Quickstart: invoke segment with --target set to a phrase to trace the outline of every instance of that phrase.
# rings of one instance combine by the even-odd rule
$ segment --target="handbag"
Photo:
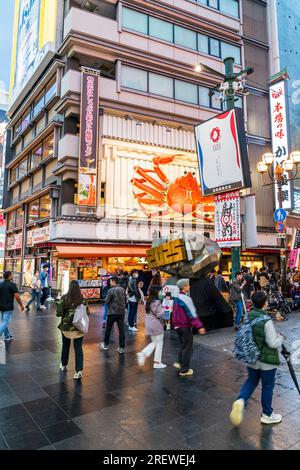
[[[88,332],[89,324],[89,319],[87,313],[87,309],[85,305],[84,304],[80,304],[76,309],[74,314],[73,321],[73,325],[76,329],[85,334]]]
[[[2,340],[0,340],[0,364],[6,364],[6,353],[5,342]]]

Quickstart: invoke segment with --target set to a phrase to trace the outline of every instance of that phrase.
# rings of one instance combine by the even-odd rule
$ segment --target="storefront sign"
[[[196,143],[198,155],[202,191],[204,195],[210,195],[247,187],[251,187],[251,182],[246,141],[243,114],[241,109],[235,109],[223,113],[195,127]]]
[[[50,237],[50,233],[49,226],[46,226],[32,231],[32,244],[34,245],[39,243],[43,243],[48,241]]]
[[[6,248],[9,250],[21,249],[22,245],[22,233],[18,233],[20,234],[13,235],[7,238]]]
[[[152,248],[146,252],[147,257],[147,261],[150,269],[152,269],[187,260],[187,255],[186,250],[185,243],[183,239],[176,240],[171,240],[157,247]]]
[[[27,246],[29,247],[33,246],[32,238],[33,230],[28,230],[27,233]]]
[[[96,206],[97,182],[98,127],[99,109],[99,73],[90,71],[82,71],[81,102],[81,110],[80,119],[81,121],[80,136],[79,174],[78,178],[79,182],[78,187],[78,206]]]
[[[226,247],[241,246],[240,214],[240,195],[238,191],[214,196],[215,206],[215,240],[220,247]]]
[[[281,81],[270,86],[270,108],[272,132],[272,146],[274,158],[274,170],[276,165],[281,163],[288,158],[289,154],[288,128],[286,102],[286,87],[285,80],[281,80]],[[282,185],[282,197],[283,201],[282,204],[283,209],[292,209],[292,200],[291,183],[285,179]],[[279,209],[278,193],[279,193],[277,184],[275,184],[275,199],[276,209]],[[284,177],[288,177],[288,175],[285,171]]]
[[[296,249],[292,249],[290,252],[288,262],[288,267],[291,269],[298,268],[299,262],[299,250],[297,247]]]
[[[293,243],[292,248],[300,248],[300,230],[298,229],[296,229],[294,237],[294,239]]]
[[[79,260],[78,265],[79,269],[81,267],[95,267],[97,264],[97,262],[92,260],[87,260],[89,261],[80,261]]]

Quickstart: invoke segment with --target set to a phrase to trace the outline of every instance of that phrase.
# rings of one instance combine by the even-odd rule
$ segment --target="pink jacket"
[[[164,332],[163,323],[159,320],[164,318],[164,309],[160,301],[159,300],[155,300],[151,303],[150,308],[150,312],[145,314],[145,325],[146,335],[150,335],[154,336],[163,334]]]
[[[174,300],[173,310],[172,317],[172,324],[174,328],[191,328],[193,327],[199,329],[203,327],[203,324],[199,318],[194,304],[191,298],[183,293],[179,293],[177,297]]]

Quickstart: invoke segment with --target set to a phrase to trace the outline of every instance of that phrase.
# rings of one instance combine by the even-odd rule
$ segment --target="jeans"
[[[4,332],[5,339],[7,339],[12,336],[8,327],[9,324],[11,320],[13,313],[13,311],[3,311],[5,312],[1,312],[1,316],[2,322],[0,326],[0,338]]]
[[[83,369],[83,352],[82,345],[83,337],[78,338],[74,339],[75,361],[75,366],[76,372],[84,370]],[[67,366],[68,365],[69,353],[71,341],[71,339],[65,337],[62,332],[62,340],[63,344],[62,349],[61,362],[63,366]]]
[[[243,301],[241,300],[237,300],[239,301],[234,301],[236,308],[235,325],[240,325],[241,320],[243,312]]]
[[[115,314],[111,314],[113,315],[108,315],[107,318],[105,334],[104,342],[106,346],[108,346],[111,332],[111,330],[115,322],[116,322],[118,327],[119,333],[119,346],[124,349],[125,345],[125,336],[124,325],[125,317],[122,313],[121,315]]]
[[[30,308],[28,307],[35,301],[35,297],[37,300],[37,310],[41,309],[40,308],[41,299],[42,293],[41,291],[39,292],[36,291],[36,289],[32,289],[31,296],[32,294],[32,297],[28,303],[27,302],[26,308]]]
[[[107,318],[108,306],[107,304],[104,304],[104,311],[102,321],[105,322],[106,322]]]
[[[128,314],[128,322],[130,327],[134,327],[136,320],[137,316],[138,302],[133,302],[129,301]]]
[[[190,365],[193,349],[193,336],[192,329],[190,328],[177,328],[176,330],[179,337],[180,343],[180,349],[178,359],[179,364],[181,364],[181,367],[180,372],[185,373],[190,369]]]
[[[42,306],[43,305],[44,305],[49,293],[49,288],[47,287],[43,287],[42,290],[42,294],[40,302]]]
[[[151,335],[151,343],[149,343],[141,352],[145,355],[143,356],[149,357],[155,350],[154,358],[154,362],[159,363],[161,363],[162,352],[163,346],[164,334],[160,334],[162,335]]]
[[[238,398],[244,399],[246,405],[249,399],[253,393],[258,384],[261,378],[262,386],[261,401],[263,413],[268,416],[271,416],[273,411],[272,404],[273,391],[275,383],[276,368],[266,371],[258,370],[248,367],[248,378],[242,387]]]

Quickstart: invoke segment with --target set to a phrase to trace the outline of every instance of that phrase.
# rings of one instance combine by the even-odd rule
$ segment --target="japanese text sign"
[[[240,213],[240,195],[238,191],[232,192],[214,196],[215,212],[215,240],[220,247],[226,247],[241,246]]]

